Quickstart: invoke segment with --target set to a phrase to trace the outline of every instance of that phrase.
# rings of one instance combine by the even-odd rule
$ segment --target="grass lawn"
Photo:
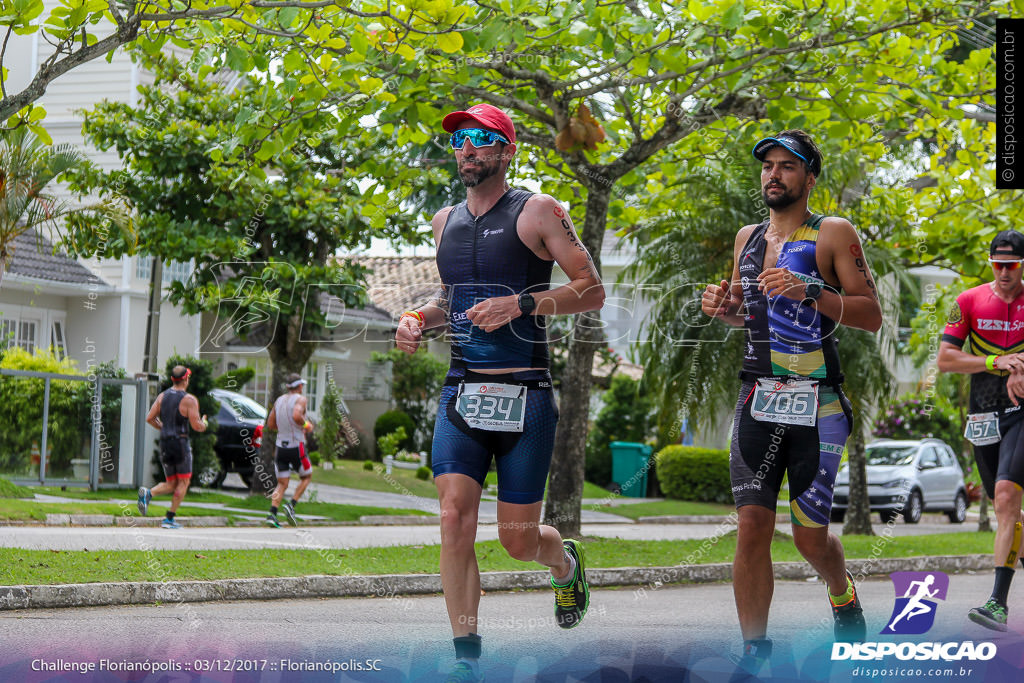
[[[0,520],[45,521],[47,513],[80,514],[97,514],[122,515],[126,509],[132,514],[137,516],[138,512],[134,503],[122,509],[120,504],[107,502],[57,503],[44,503],[32,500],[14,499],[0,499]],[[221,516],[229,513],[203,508],[191,507],[183,503],[176,512],[180,516]],[[149,516],[163,516],[168,507],[167,503],[161,504],[158,500],[150,504]]]
[[[68,487],[65,491],[58,487],[40,487],[29,488],[30,495],[37,493],[68,498],[87,500],[135,500],[137,496],[137,489],[118,488],[114,489],[106,488],[91,492],[87,487]],[[186,501],[209,503],[221,503],[234,505],[242,501],[238,497],[224,494],[209,490],[199,490],[190,487],[186,497]]]
[[[33,495],[28,488],[14,484],[8,480],[0,477],[0,498],[15,498],[30,497]]]
[[[688,501],[670,500],[635,503],[633,504],[620,504],[615,506],[605,505],[584,505],[584,508],[623,516],[633,519],[646,516],[681,515],[728,515],[735,511],[734,506],[722,504]]]
[[[68,551],[0,549],[0,581],[5,585],[160,580],[150,565],[156,559],[161,576],[180,580],[280,576],[406,573],[437,573],[439,545],[341,550],[281,550],[277,549],[178,551]],[[731,562],[735,548],[735,532],[722,536],[717,543],[702,539],[686,541],[629,541],[591,538],[586,540],[588,567],[665,566],[684,564]],[[959,532],[924,536],[895,538],[842,536],[848,558],[867,558],[879,547],[881,557],[991,553],[994,533]],[[537,565],[519,562],[508,557],[497,541],[477,543],[477,551],[483,571],[536,569]],[[778,533],[772,547],[774,561],[796,561],[801,559],[788,536]]]
[[[415,475],[415,470],[393,468],[391,476],[386,474],[383,464],[377,462],[373,471],[363,470],[363,461],[341,460],[336,462],[333,470],[315,469],[313,473],[313,486],[318,483],[368,490],[401,494],[408,494],[437,499],[436,489],[432,481],[418,479]]]

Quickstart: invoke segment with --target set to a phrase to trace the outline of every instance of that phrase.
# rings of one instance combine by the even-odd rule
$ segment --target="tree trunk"
[[[565,370],[561,379],[560,414],[550,472],[545,509],[544,522],[558,529],[563,537],[578,537],[580,533],[581,504],[584,479],[585,447],[589,423],[589,409],[594,353],[604,341],[598,310],[577,315]],[[611,184],[596,184],[588,188],[582,241],[594,260],[595,266],[600,274],[600,255],[607,219]]]
[[[163,269],[162,258],[158,256],[151,256],[151,268],[150,287],[148,303],[147,328],[145,340],[143,367],[143,372],[159,374],[158,359],[159,322],[162,295],[162,273]]]
[[[849,442],[848,456],[849,470],[849,501],[843,534],[874,535],[871,525],[870,506],[867,488],[865,444],[863,431],[860,416],[854,415],[853,428]]]
[[[990,519],[988,512],[988,504],[989,498],[983,491],[980,501],[979,508],[979,513],[978,532],[988,532],[992,530]]]

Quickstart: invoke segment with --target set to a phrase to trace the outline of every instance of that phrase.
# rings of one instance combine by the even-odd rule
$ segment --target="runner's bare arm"
[[[268,430],[277,431],[278,428],[276,416],[276,410],[274,406],[272,406],[269,412],[264,427],[264,431]]]
[[[422,337],[422,330],[445,326],[448,321],[448,310],[446,293],[442,284],[437,295],[424,305],[416,309],[423,317],[422,322],[413,316],[402,316],[399,320],[395,337],[397,347],[408,353],[414,353],[417,349]],[[432,228],[436,247],[440,243],[441,237],[447,218],[453,207],[445,207],[437,212],[432,219]]]
[[[182,414],[188,419],[193,430],[200,432],[204,432],[207,430],[206,415],[200,416],[198,400],[192,394],[187,394],[181,403],[181,407],[186,411]]]
[[[159,417],[159,412],[163,394],[161,393],[156,399],[146,417],[146,422],[156,429],[162,429],[162,423]]]
[[[296,401],[293,408],[292,416],[291,416],[294,423],[299,426],[303,426],[307,422],[305,414],[307,405],[307,398],[304,396],[300,396]]]
[[[718,318],[730,325],[739,327],[744,325],[744,316],[741,312],[743,301],[742,289],[739,273],[739,255],[756,225],[748,225],[739,230],[736,237],[734,247],[734,257],[731,282],[724,280],[719,284],[708,285],[702,296],[702,310],[707,315]]]
[[[523,243],[540,258],[554,260],[571,280],[566,284],[551,289],[528,292],[534,297],[535,305],[532,315],[570,314],[599,309],[604,305],[605,291],[592,258],[578,237],[567,213],[553,197],[538,194],[530,198],[524,207],[517,224],[517,232]],[[467,318],[486,332],[491,332],[523,315],[519,305],[519,292],[504,296],[495,297],[481,301],[466,311]]]
[[[827,251],[831,254],[833,267],[844,295],[824,287],[821,296],[814,305],[824,315],[843,325],[876,332],[881,328],[882,314],[876,287],[863,252],[860,239],[852,224],[843,218],[831,217],[823,220],[819,239],[825,241]]]
[[[524,234],[529,236],[531,231],[535,230],[544,250],[553,258],[570,280],[564,285],[544,291],[532,292],[536,303],[533,315],[569,314],[601,309],[605,299],[605,291],[592,257],[578,237],[570,217],[558,201],[547,195],[534,195],[523,210],[526,220]],[[515,295],[515,305],[518,312],[518,295]]]

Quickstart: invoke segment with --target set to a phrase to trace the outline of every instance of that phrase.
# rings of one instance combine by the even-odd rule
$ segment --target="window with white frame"
[[[38,320],[27,319],[23,319],[18,321],[15,345],[29,353],[33,353],[38,345],[37,336],[39,325]]]
[[[162,274],[162,281],[165,286],[173,281],[186,281],[191,274],[191,267],[190,262],[169,261],[165,262]],[[140,279],[148,281],[151,277],[153,260],[152,256],[137,256],[136,277]]]
[[[58,359],[63,360],[67,357],[64,325],[64,321],[56,318],[51,321],[51,331],[50,346],[54,354]]]
[[[318,372],[319,368],[318,363],[310,362],[304,367],[303,378],[307,383],[304,388],[304,392],[307,397],[307,411],[317,413],[317,400]]]
[[[6,317],[0,318],[0,345],[4,350],[16,345],[17,331],[17,320]]]

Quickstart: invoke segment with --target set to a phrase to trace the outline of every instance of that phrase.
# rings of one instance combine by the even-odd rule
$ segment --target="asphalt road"
[[[403,598],[301,600],[0,612],[0,680],[45,680],[372,681],[437,681],[452,663],[451,642],[443,600],[440,596]],[[480,632],[485,636],[483,666],[489,681],[683,681],[687,669],[690,681],[726,682],[734,669],[727,656],[741,647],[730,584],[705,584],[646,590],[601,590],[593,592],[590,613],[577,629],[563,632],[552,623],[552,595],[546,591],[492,594],[482,597]],[[934,680],[1000,682],[1012,680],[1005,667],[1018,667],[1014,675],[1024,678],[1024,610],[1011,614],[1011,634],[998,634],[968,622],[964,614],[990,594],[990,573],[953,575],[946,601],[937,603],[935,624],[927,634],[915,636],[878,636],[894,606],[894,589],[889,579],[869,579],[860,585],[871,641],[993,641],[999,653],[991,662],[909,662],[925,672],[911,677],[887,676],[886,680],[917,680],[937,666],[954,670],[954,677],[930,677]],[[821,582],[777,582],[769,630],[777,646],[769,681],[868,681],[851,673],[854,665],[909,666],[893,657],[879,662],[830,662],[832,628]],[[184,669],[171,678],[89,678],[73,673],[57,679],[30,669],[61,658],[66,662],[150,662]],[[327,666],[354,668],[359,664],[378,671],[309,674],[293,668],[327,662]],[[215,670],[247,666],[234,660],[254,660],[262,672],[242,673]],[[202,678],[184,668],[214,668]],[[1024,594],[1019,585],[1011,598]],[[972,670],[960,676],[961,665]]]

